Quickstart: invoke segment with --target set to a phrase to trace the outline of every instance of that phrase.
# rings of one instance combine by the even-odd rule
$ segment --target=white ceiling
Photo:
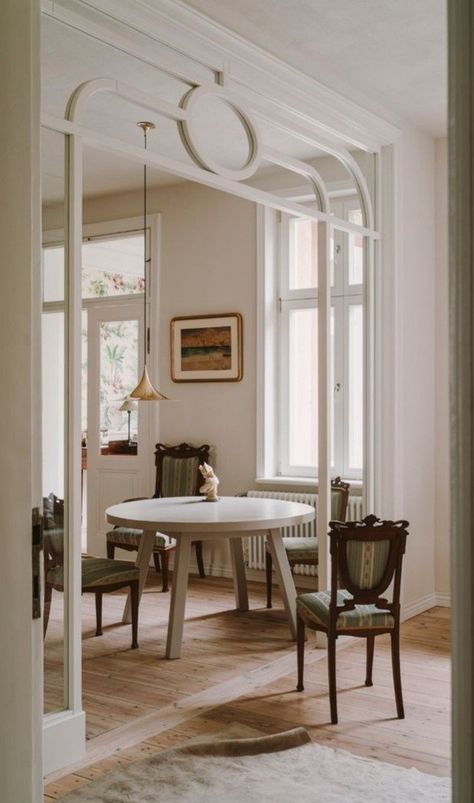
[[[447,29],[445,0],[184,0],[184,3],[328,87],[343,94],[376,113],[387,111],[386,117],[394,122],[402,117],[433,137],[445,136],[447,121]],[[150,6],[155,0],[147,0]]]
[[[333,89],[394,122],[404,117],[433,136],[442,136],[446,129],[446,61],[444,0],[307,0],[187,0],[184,4],[194,9]],[[47,17],[42,24],[42,101],[44,111],[62,118],[70,93],[80,82],[99,76],[109,76],[135,84],[152,94],[159,85],[160,97],[177,104],[187,86],[148,64]],[[90,148],[85,153],[84,190],[89,197],[141,188],[141,172],[136,163]],[[100,95],[90,103],[84,122],[99,131],[110,133],[128,143],[141,144],[143,140],[135,122],[145,114],[140,107],[111,95]],[[64,186],[64,158],[62,137],[47,131],[43,138],[43,183],[45,203],[54,203],[61,199]],[[229,166],[242,163],[242,144],[230,118],[219,120],[214,114],[210,128],[203,119],[205,135],[212,150],[217,151],[225,142]],[[157,130],[150,135],[149,148],[181,161],[192,161],[184,150],[174,123],[146,111],[147,118],[157,123]],[[266,146],[311,161],[321,155],[316,148],[268,125],[262,131]],[[150,185],[173,184],[181,179],[161,171],[150,171]],[[146,4],[152,5],[159,0],[146,0]]]

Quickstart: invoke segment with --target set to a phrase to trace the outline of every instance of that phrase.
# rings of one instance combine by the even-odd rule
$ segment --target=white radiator
[[[317,494],[291,492],[283,491],[248,491],[247,496],[278,499],[312,505],[316,508],[317,500]],[[265,535],[248,538],[247,556],[248,555],[248,568],[261,570],[265,568]],[[316,520],[311,522],[282,528],[282,537],[316,537]],[[347,520],[360,520],[362,516],[362,496],[350,496],[347,513]],[[317,576],[317,567],[311,566],[295,566],[295,574],[311,576]]]

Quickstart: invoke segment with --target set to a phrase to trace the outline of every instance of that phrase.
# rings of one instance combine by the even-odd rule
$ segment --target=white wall
[[[449,368],[448,279],[448,157],[447,138],[435,140],[435,265],[436,275],[435,290],[436,308],[435,346],[436,354],[435,436],[436,452],[435,481],[435,511],[436,543],[435,586],[438,600],[448,602],[450,593],[450,502],[449,498],[450,476],[449,445]]]
[[[400,191],[398,258],[394,275],[395,299],[395,363],[393,376],[395,400],[395,461],[394,512],[397,517],[408,519],[410,525],[404,569],[404,596],[405,614],[412,615],[435,604],[435,487],[436,483],[435,402],[435,280],[436,276],[434,236],[435,228],[434,205],[435,190],[434,175],[434,140],[412,129],[406,129],[398,142]]]

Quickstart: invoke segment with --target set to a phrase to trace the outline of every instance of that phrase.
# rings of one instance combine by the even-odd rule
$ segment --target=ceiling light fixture
[[[137,401],[157,401],[168,400],[168,398],[155,388],[149,377],[147,367],[147,354],[149,343],[149,339],[147,327],[147,289],[149,272],[147,269],[150,264],[150,258],[147,258],[147,230],[146,226],[147,220],[147,166],[145,161],[143,170],[144,172],[144,190],[143,195],[144,201],[143,224],[144,272],[144,325],[143,329],[144,345],[144,364],[142,376],[138,384],[128,397]],[[136,124],[142,129],[144,136],[144,148],[147,149],[147,135],[149,131],[155,129],[155,125],[150,122],[143,121]]]

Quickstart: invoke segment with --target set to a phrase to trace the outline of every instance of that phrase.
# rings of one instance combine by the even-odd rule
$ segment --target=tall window
[[[316,221],[281,215],[278,334],[279,338],[278,447],[277,464],[279,473],[284,476],[317,477],[318,435],[318,225]],[[357,234],[347,233],[334,228],[330,242],[330,274],[331,296],[330,337],[331,431],[331,463],[333,473],[351,479],[361,479],[363,467],[363,435],[364,375],[363,238]],[[332,210],[336,217],[361,225],[362,219],[359,202],[355,198],[345,197],[332,202]]]

